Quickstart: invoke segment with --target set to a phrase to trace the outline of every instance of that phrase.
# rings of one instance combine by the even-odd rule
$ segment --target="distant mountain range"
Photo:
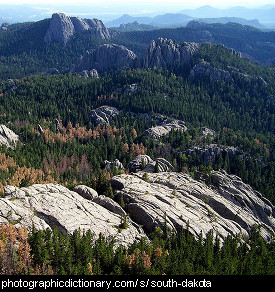
[[[249,20],[243,18],[237,17],[201,18],[192,17],[188,15],[180,13],[167,13],[167,14],[155,16],[156,17],[134,17],[130,15],[126,14],[123,15],[119,18],[105,24],[109,27],[119,27],[123,30],[125,28],[124,24],[133,24],[135,21],[139,24],[143,24],[150,25],[150,28],[153,29],[157,27],[176,27],[185,26],[192,20],[196,20],[205,23],[223,23],[223,24],[231,22],[252,26],[256,28],[262,29],[267,28],[260,23],[257,19]],[[131,26],[132,30],[136,30],[136,26]],[[129,26],[127,26],[126,29],[127,31]]]
[[[248,19],[258,19],[260,23],[266,26],[270,26],[270,23],[274,28],[275,18],[275,5],[266,5],[255,9],[238,6],[232,7],[227,9],[223,9],[215,8],[211,6],[206,6],[200,7],[196,9],[188,9],[180,11],[180,13],[187,14],[193,17],[197,18],[201,18],[224,17],[238,17]]]
[[[184,26],[191,20],[197,20],[208,23],[222,23],[235,22],[240,24],[253,26],[262,29],[275,29],[275,5],[266,5],[255,9],[238,6],[225,9],[221,9],[210,6],[205,6],[194,9],[188,9],[182,10],[177,13],[167,13],[160,15],[153,16],[145,13],[140,15],[140,16],[125,14],[116,19],[111,19],[109,14],[107,12],[97,13],[95,9],[85,9],[81,6],[71,6],[67,5],[63,7],[58,4],[45,7],[41,4],[39,8],[38,5],[16,5],[0,4],[0,24],[4,22],[13,23],[19,22],[36,21],[51,17],[52,13],[66,10],[66,14],[72,16],[78,16],[82,18],[99,18],[103,20],[108,27],[118,27],[122,24],[132,23],[137,21],[140,24],[145,24],[160,27],[167,27]]]
[[[266,5],[257,9],[253,9],[239,6],[226,9],[221,9],[210,6],[205,6],[195,9],[188,9],[180,11],[177,13],[169,13],[162,15],[158,15],[154,17],[135,17],[125,14],[115,20],[105,23],[109,27],[115,27],[122,24],[131,23],[136,21],[141,24],[148,24],[158,26],[184,26],[191,20],[196,20],[207,23],[223,23],[234,22],[245,25],[249,25],[258,28],[275,28],[275,5]]]

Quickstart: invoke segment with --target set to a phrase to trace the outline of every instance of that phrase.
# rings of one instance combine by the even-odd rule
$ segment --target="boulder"
[[[138,155],[129,163],[128,167],[130,172],[136,172],[142,170],[142,168],[143,168],[150,163],[153,163],[153,160],[147,155]]]
[[[80,195],[84,198],[89,200],[93,200],[94,198],[98,197],[98,195],[97,191],[96,191],[90,187],[83,185],[79,185],[75,187],[74,187],[73,191],[77,192]]]
[[[84,198],[92,201],[102,206],[112,212],[121,215],[126,216],[126,213],[120,205],[116,202],[110,198],[103,195],[99,196],[97,192],[93,189],[90,187],[83,185],[77,185],[73,190]]]
[[[90,77],[99,78],[99,75],[96,69],[91,69],[93,70],[84,70],[78,73],[79,76],[82,76],[86,78]]]
[[[120,170],[124,169],[124,167],[122,163],[117,159],[115,159],[114,162],[111,162],[107,160],[104,161],[104,167],[107,167],[109,170],[113,165],[116,169]]]
[[[138,155],[129,163],[128,167],[130,172],[134,172],[135,173],[140,171],[147,172],[157,172],[155,171],[161,172],[165,172],[173,170],[173,166],[166,159],[162,158],[158,158],[154,161],[147,155]]]

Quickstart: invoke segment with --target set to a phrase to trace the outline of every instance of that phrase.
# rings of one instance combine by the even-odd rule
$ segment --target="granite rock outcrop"
[[[170,162],[163,158],[157,158],[155,161],[150,158],[150,156],[146,155],[141,155],[141,154],[137,156],[129,163],[128,167],[130,172],[134,172],[135,173],[141,171],[141,170],[145,172],[165,172],[173,170],[173,167],[170,163]]]
[[[77,32],[81,32],[86,30],[91,32],[93,35],[98,37],[102,39],[110,39],[110,34],[106,26],[102,22],[101,20],[95,19],[83,19],[76,17],[71,17],[67,16],[63,13],[53,13],[48,29],[44,38],[44,41],[48,43],[54,42],[67,43],[70,38]]]
[[[173,120],[169,121],[165,121],[156,126],[150,128],[145,131],[144,134],[151,138],[158,140],[161,137],[168,134],[172,129],[175,130],[183,131],[183,132],[187,130],[187,128],[184,122],[179,120]]]
[[[267,240],[274,238],[275,225],[274,212],[274,206],[248,185],[242,182],[240,178],[233,175],[229,175],[223,171],[214,171],[210,173],[207,181],[199,181],[194,179],[188,174],[172,172],[152,173],[147,173],[145,181],[143,170],[133,174],[125,174],[113,177],[110,181],[111,185],[117,189],[119,196],[121,196],[127,204],[125,208],[135,222],[142,225],[145,231],[149,232],[154,230],[158,226],[163,228],[166,223],[169,232],[177,232],[184,228],[188,228],[193,235],[198,238],[201,233],[204,238],[208,232],[213,231],[214,236],[218,235],[222,240],[229,235],[239,235],[243,239],[249,236],[254,225],[261,226],[261,235]]]
[[[108,106],[101,106],[101,107],[94,109],[90,111],[89,116],[90,117],[92,122],[97,125],[99,124],[103,124],[108,123],[116,116],[120,113],[118,109],[114,107]]]
[[[78,73],[84,70],[88,70],[89,71],[95,69],[99,72],[102,72],[110,70],[127,69],[133,67],[135,62],[137,58],[136,54],[131,51],[124,46],[115,44],[105,44],[100,46],[93,50],[87,51],[77,61],[70,69],[70,73]]]
[[[76,230],[86,231],[90,230],[95,236],[95,240],[101,234],[110,240],[114,239],[115,247],[122,245],[126,246],[142,238],[148,239],[146,233],[154,231],[156,227],[162,227],[167,226],[169,232],[179,232],[182,228],[187,229],[198,239],[201,235],[205,238],[209,231],[213,232],[213,236],[220,236],[221,242],[229,235],[235,236],[239,235],[241,239],[246,239],[251,233],[252,228],[256,225],[260,227],[260,233],[266,241],[274,240],[275,224],[275,207],[259,193],[246,184],[237,176],[228,174],[224,171],[213,171],[194,178],[187,174],[172,172],[149,172],[139,171],[131,174],[124,174],[113,177],[109,181],[113,188],[117,190],[117,196],[124,201],[123,208],[114,200],[98,193],[90,187],[83,185],[78,185],[72,190],[57,184],[37,184],[27,187],[4,186],[5,196],[0,199],[0,224],[13,223],[15,227],[24,226],[30,230],[34,228],[38,230],[56,227],[65,234],[71,234]],[[123,223],[127,220],[127,224]]]
[[[194,146],[184,151],[185,156],[192,155],[195,153],[199,156],[200,161],[202,161],[205,163],[210,163],[208,162],[214,163],[220,154],[223,153],[228,156],[230,160],[231,159],[236,155],[240,153],[240,150],[236,147],[230,146],[226,147],[222,145],[220,147],[216,144],[210,144],[208,145],[203,146],[205,147],[198,146]]]
[[[209,78],[211,82],[222,81],[228,81],[228,82],[232,80],[232,76],[230,72],[226,70],[219,69],[213,66],[208,62],[204,61],[201,61],[201,62],[197,64],[191,69],[190,74],[190,78],[193,79]]]
[[[126,246],[146,235],[140,227],[129,218],[127,218],[127,228],[121,228],[122,220],[126,219],[125,213],[121,207],[111,199],[104,196],[97,196],[94,190],[85,186],[77,186],[73,192],[61,185],[51,184],[36,184],[28,187],[22,188],[11,186],[5,186],[5,197],[0,199],[0,224],[14,223],[15,227],[24,226],[29,230],[33,228],[40,230],[57,226],[60,231],[65,234],[71,234],[76,230],[86,231],[90,229],[97,239],[100,233],[108,239],[114,238],[115,246],[122,244]]]
[[[161,68],[168,69],[174,68],[186,67],[190,66],[193,54],[199,50],[200,46],[198,43],[187,42],[183,44],[177,44],[171,40],[163,38],[159,38],[157,41],[153,40],[147,49],[142,63],[144,68],[163,67]]]
[[[19,136],[7,127],[4,125],[0,125],[0,145],[4,145],[8,147],[8,148],[12,148],[16,146],[19,140]]]

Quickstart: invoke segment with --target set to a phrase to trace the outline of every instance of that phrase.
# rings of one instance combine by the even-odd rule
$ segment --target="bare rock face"
[[[223,153],[227,154],[230,159],[231,159],[240,152],[238,148],[236,147],[230,146],[226,147],[222,145],[220,147],[216,144],[210,144],[203,147],[198,146],[194,146],[190,148],[183,152],[186,156],[191,155],[195,153],[199,156],[200,160],[204,161],[206,163],[211,162],[215,162],[218,157],[221,153]]]
[[[136,172],[140,171],[144,167],[150,163],[153,163],[153,160],[147,155],[138,155],[130,162],[128,167],[130,172]]]
[[[230,81],[232,80],[232,76],[230,72],[228,71],[219,69],[212,66],[209,62],[203,61],[193,67],[190,72],[190,78],[192,79],[203,78],[207,77],[208,78],[212,81],[214,82],[217,81]]]
[[[179,120],[173,120],[169,122],[164,122],[159,125],[152,127],[146,130],[144,134],[152,138],[156,139],[156,140],[165,135],[169,133],[172,129],[174,130],[178,130],[183,131],[183,132],[187,130],[187,128],[184,122]]]
[[[86,78],[90,77],[99,78],[99,75],[96,69],[91,69],[93,70],[84,70],[80,72],[77,73],[79,74],[77,75],[82,76]]]
[[[136,223],[141,224],[146,231],[152,231],[158,226],[163,227],[166,221],[168,229],[175,232],[188,227],[190,232],[197,238],[201,232],[204,238],[209,231],[213,231],[215,237],[217,234],[222,240],[229,235],[235,235],[240,234],[242,238],[246,238],[254,225],[261,226],[261,234],[266,240],[270,240],[274,235],[275,228],[274,207],[268,200],[264,199],[248,185],[244,184],[241,179],[235,176],[231,176],[224,172],[213,171],[209,176],[208,185],[204,182],[195,180],[187,174],[171,172],[153,173],[147,173],[145,181],[143,171],[132,175],[120,175],[112,178],[110,182],[113,187],[118,189],[119,195],[123,197],[126,204],[126,210],[130,216]]]
[[[70,73],[76,73],[80,72],[84,70],[88,70],[89,71],[95,69],[100,72],[103,72],[112,69],[127,69],[132,67],[137,57],[132,51],[121,45],[113,44],[104,44],[95,49],[90,51],[86,51],[86,53],[78,59],[76,63],[70,69]]]
[[[110,38],[110,34],[108,30],[102,22],[101,20],[95,19],[81,19],[77,17],[69,17],[62,13],[54,13],[52,16],[49,27],[43,40],[48,43],[57,42],[66,43],[72,35],[76,32],[80,32],[86,30],[91,31],[92,34],[102,39],[106,39]]]
[[[0,145],[5,145],[9,148],[15,147],[19,139],[19,136],[16,134],[14,132],[4,125],[0,125]]]
[[[57,226],[59,230],[65,234],[72,234],[77,228],[84,231],[91,230],[97,238],[101,232],[105,237],[110,239],[114,236],[115,245],[126,245],[130,244],[144,236],[146,236],[141,228],[130,219],[127,219],[128,228],[121,229],[121,225],[124,213],[121,211],[121,207],[111,199],[104,197],[100,198],[94,194],[92,189],[84,186],[78,186],[76,189],[81,195],[60,185],[50,184],[36,184],[29,187],[21,188],[10,186],[5,186],[5,197],[0,199],[0,224],[11,222],[17,227],[24,226],[31,230],[33,225],[38,230],[49,228]],[[87,195],[91,199],[86,199]],[[89,196],[89,192],[93,193]]]
[[[166,69],[189,66],[191,62],[192,55],[199,49],[200,45],[197,43],[193,43],[177,44],[171,40],[160,38],[156,41],[152,41],[147,50],[144,57],[143,62],[143,67],[147,68],[160,67]]]
[[[104,162],[104,167],[109,168],[107,169],[111,169],[112,166],[119,170],[125,169],[124,168],[124,167],[122,163],[117,159],[116,158],[113,162],[106,160]]]
[[[135,173],[140,171],[147,172],[155,172],[157,167],[157,172],[165,172],[173,170],[173,167],[166,159],[162,158],[158,158],[154,161],[147,155],[138,155],[130,162],[128,167],[130,172],[134,172]]]
[[[91,113],[90,111],[89,115],[93,123],[97,125],[99,124],[103,124],[108,123],[116,116],[119,115],[119,111],[117,108],[109,106],[101,106],[101,107],[91,110]]]
[[[72,189],[84,198],[90,200],[92,200],[99,196],[98,195],[97,191],[96,191],[90,187],[83,185],[79,185],[73,188],[75,189]]]

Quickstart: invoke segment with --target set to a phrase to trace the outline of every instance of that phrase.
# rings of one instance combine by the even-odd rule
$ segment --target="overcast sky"
[[[72,4],[79,5],[84,4],[95,5],[96,7],[113,6],[129,5],[134,6],[138,5],[139,6],[144,5],[145,7],[156,6],[167,6],[173,7],[177,6],[181,9],[190,8],[194,8],[199,7],[205,5],[210,5],[216,7],[244,6],[249,7],[256,7],[267,4],[275,4],[275,0],[226,0],[228,1],[220,0],[137,0],[99,0],[81,0],[77,1],[73,0],[11,0],[0,0],[0,4],[12,4],[16,5],[21,4],[34,4],[38,5],[55,4]]]

